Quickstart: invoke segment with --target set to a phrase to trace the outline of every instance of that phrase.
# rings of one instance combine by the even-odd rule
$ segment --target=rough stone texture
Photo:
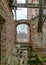
[[[14,28],[14,22],[11,14],[12,14],[8,6],[7,0],[0,0],[0,7],[1,9],[0,14],[5,20],[5,22],[2,28],[3,28],[1,32],[1,57],[3,65],[5,64],[7,60],[9,55],[10,55],[11,51],[12,46],[13,48],[14,40],[14,30],[15,26]],[[3,21],[2,20],[2,22],[3,22]],[[4,59],[5,59],[5,60],[4,61]]]
[[[14,37],[14,31],[17,31],[15,29],[17,28],[14,28],[16,27],[16,23],[15,23],[15,27],[14,27],[14,22],[11,14],[12,14],[8,6],[7,0],[0,0],[0,6],[1,12],[0,10],[0,15],[3,16],[3,17],[6,21],[3,26],[3,28],[1,32],[1,54],[3,58],[4,57],[5,60],[3,60],[3,59],[2,57],[2,61],[4,61],[4,65],[5,63],[5,61],[9,59],[7,58],[9,58],[11,53],[11,49],[13,48],[14,42],[14,40],[16,44],[16,39],[15,40]],[[29,25],[30,27],[29,31],[30,30],[29,34],[31,38],[30,39],[30,45],[31,43],[33,47],[36,48],[37,48],[41,47],[41,34],[38,34],[37,32],[37,28],[38,20],[36,18],[34,22],[34,20],[28,21],[20,21],[20,23],[17,23],[17,25],[23,23],[25,23]],[[33,11],[30,9],[28,9],[28,17],[29,15],[28,19],[30,20],[31,15],[32,16],[31,12]],[[45,47],[46,48],[45,44],[46,46],[46,39],[45,41],[46,36],[45,34],[45,38],[43,35],[44,39],[45,43],[44,41],[42,45],[43,49]],[[35,49],[37,53],[45,55],[46,55],[46,52],[42,52],[42,53],[39,51],[38,53],[36,49]],[[44,32],[45,30],[44,35],[46,32],[46,23],[44,23],[43,28],[45,29]],[[16,32],[15,33],[15,38],[16,38]],[[30,1],[31,1],[32,0],[30,0]],[[37,0],[35,0],[35,1],[36,1]],[[36,13],[35,12],[35,14],[36,14]],[[33,21],[33,22],[32,23],[32,21]],[[31,22],[31,23],[30,24],[30,22]],[[32,43],[33,43],[34,44],[32,44]],[[39,50],[40,49],[38,49],[38,50]],[[6,58],[7,59],[5,59],[5,58]]]
[[[30,20],[31,20],[32,17],[37,16],[38,12],[38,9],[37,8],[33,9],[35,8],[28,8],[27,11],[27,19]],[[28,0],[28,3],[39,3],[39,0]]]
[[[32,3],[38,3],[40,1],[38,0],[28,0],[29,4],[30,3],[34,2]]]

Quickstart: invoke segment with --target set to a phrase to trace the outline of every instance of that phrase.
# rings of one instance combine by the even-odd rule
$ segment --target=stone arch
[[[18,20],[20,21],[15,21],[15,25],[17,28],[17,25],[22,24],[26,24],[30,26],[31,22],[30,20]]]
[[[29,30],[28,28],[29,32],[29,45],[31,40],[30,34],[30,30],[31,20],[18,20],[20,21],[15,21],[15,31],[18,31],[16,29],[18,25],[23,24],[27,24],[25,25],[29,26]],[[17,43],[19,42],[16,42],[17,38],[16,34],[17,36],[17,32],[15,32],[15,42]],[[27,42],[26,41],[26,43],[27,43]]]

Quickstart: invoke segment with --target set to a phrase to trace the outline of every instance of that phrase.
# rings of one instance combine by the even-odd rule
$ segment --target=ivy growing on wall
[[[12,3],[13,1],[12,0],[8,0],[8,4],[10,8],[11,10],[12,8]]]
[[[1,32],[3,24],[5,23],[5,18],[4,20],[2,16],[0,16],[0,32]]]
[[[33,64],[38,65],[43,65],[44,61],[42,57],[39,55],[35,53],[31,53],[28,59],[28,64],[31,65]]]

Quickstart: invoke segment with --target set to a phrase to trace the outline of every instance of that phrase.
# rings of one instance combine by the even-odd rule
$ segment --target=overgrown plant
[[[34,53],[33,54],[31,53],[28,59],[29,59],[28,62],[28,64],[33,65],[31,64],[39,65],[43,65],[44,61],[42,57]]]
[[[13,0],[8,0],[8,4],[11,10],[12,10],[12,4]]]

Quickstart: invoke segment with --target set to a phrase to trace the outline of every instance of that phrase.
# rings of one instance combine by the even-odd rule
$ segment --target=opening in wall
[[[17,27],[17,41],[20,42],[29,42],[29,30],[28,27],[29,29],[28,25],[24,24],[19,24]]]

